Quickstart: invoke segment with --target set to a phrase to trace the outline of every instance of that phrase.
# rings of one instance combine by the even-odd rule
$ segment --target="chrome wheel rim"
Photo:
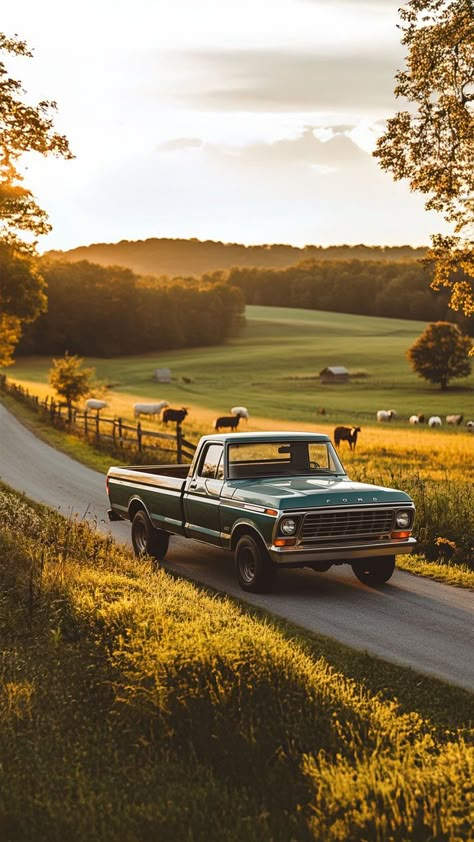
[[[139,554],[143,554],[147,552],[147,531],[144,522],[140,522],[135,525],[134,534],[134,541],[136,549]]]
[[[254,555],[250,548],[245,548],[240,551],[239,556],[239,569],[242,580],[246,584],[251,584],[255,578],[257,566]]]

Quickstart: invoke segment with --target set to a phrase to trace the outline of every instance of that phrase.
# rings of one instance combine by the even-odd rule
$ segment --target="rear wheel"
[[[271,590],[276,576],[276,567],[272,562],[264,546],[255,538],[247,533],[239,539],[235,549],[235,563],[237,579],[241,588],[247,592],[261,593]]]
[[[395,556],[388,556],[375,558],[365,561],[357,562],[352,565],[353,572],[358,579],[365,584],[374,586],[386,583],[392,577],[395,567]]]
[[[169,534],[161,530],[155,529],[151,523],[147,515],[143,510],[139,510],[132,519],[131,534],[133,547],[136,556],[141,556],[147,554],[152,556],[158,561],[162,560],[166,555],[169,544]]]

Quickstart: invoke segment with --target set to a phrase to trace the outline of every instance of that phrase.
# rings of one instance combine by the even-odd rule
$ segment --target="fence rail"
[[[118,451],[126,451],[130,454],[157,451],[174,454],[178,463],[185,459],[192,460],[197,446],[183,436],[180,424],[176,423],[176,433],[172,434],[144,429],[139,421],[134,425],[124,422],[122,418],[106,418],[96,411],[83,411],[47,397],[43,400],[37,396],[30,394],[29,390],[10,380],[4,375],[0,375],[0,390],[21,401],[49,420],[52,425],[83,437],[89,441],[103,443]]]

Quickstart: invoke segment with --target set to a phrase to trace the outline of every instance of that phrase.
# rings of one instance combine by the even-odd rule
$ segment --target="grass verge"
[[[88,527],[29,505],[16,494],[0,493],[0,556],[2,656],[0,674],[0,756],[0,824],[10,842],[99,839],[103,842],[159,840],[355,840],[459,840],[471,838],[474,697],[467,692],[354,652],[343,646],[256,615],[236,603],[152,569]]]

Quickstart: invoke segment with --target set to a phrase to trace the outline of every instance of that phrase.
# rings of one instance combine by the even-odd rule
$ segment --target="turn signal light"
[[[266,514],[276,516],[278,515],[278,510],[277,510],[270,508],[266,508],[265,511]]]
[[[296,538],[277,538],[274,542],[274,546],[281,547],[288,546],[292,546],[296,544]]]
[[[400,531],[392,532],[391,534],[391,538],[394,539],[406,539],[410,537],[411,531],[409,530],[403,530],[405,531]]]

